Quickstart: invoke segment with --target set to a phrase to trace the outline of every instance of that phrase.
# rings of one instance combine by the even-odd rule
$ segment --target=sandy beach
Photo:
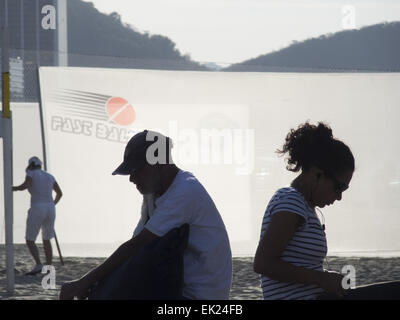
[[[24,274],[30,271],[33,266],[33,261],[25,245],[16,243],[14,256],[15,264],[15,294],[11,296],[7,293],[6,286],[5,257],[4,245],[0,245],[0,300],[57,300],[61,284],[66,281],[73,280],[78,278],[106,259],[103,258],[64,257],[64,266],[62,266],[58,257],[54,256],[54,265],[56,272],[56,289],[43,289],[42,284],[42,280],[45,275],[40,274],[33,276],[28,276]],[[395,280],[400,280],[400,257],[392,258],[369,258],[351,257],[347,258],[339,257],[328,257],[328,263],[324,263],[327,270],[340,271],[343,266],[348,265],[353,265],[356,270],[356,285],[362,285],[379,282]],[[262,296],[260,287],[259,276],[253,272],[252,267],[253,258],[249,257],[235,257],[233,260],[233,281],[230,295],[230,299],[235,300],[261,300]],[[42,261],[44,260],[42,247],[39,245]]]

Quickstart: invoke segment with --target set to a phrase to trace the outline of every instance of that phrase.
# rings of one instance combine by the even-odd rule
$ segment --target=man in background
[[[42,236],[47,266],[52,264],[52,251],[51,240],[54,236],[55,206],[62,197],[62,192],[54,177],[41,169],[42,163],[38,157],[34,156],[29,159],[27,168],[25,181],[20,185],[12,188],[13,191],[22,191],[27,189],[31,195],[31,206],[28,212],[26,231],[26,243],[34,260],[37,265],[27,274],[32,274],[40,273],[43,267],[35,241],[41,228],[42,230]],[[53,199],[52,191],[56,191],[56,197]]]

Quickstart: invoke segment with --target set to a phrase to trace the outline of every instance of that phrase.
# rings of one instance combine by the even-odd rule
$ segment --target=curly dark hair
[[[299,125],[297,129],[291,129],[287,135],[282,150],[277,150],[277,153],[281,155],[288,153],[288,164],[286,168],[290,171],[297,172],[301,169],[303,171],[308,171],[313,165],[326,172],[333,174],[337,174],[342,173],[348,170],[354,171],[355,167],[354,158],[352,153],[349,147],[341,141],[333,137],[332,130],[327,124],[320,122],[316,125],[312,125],[308,121],[303,124]]]

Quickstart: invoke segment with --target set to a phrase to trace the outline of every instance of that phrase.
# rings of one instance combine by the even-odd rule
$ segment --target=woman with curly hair
[[[261,274],[261,283],[264,299],[270,300],[287,299],[291,300],[306,299],[377,299],[400,298],[400,282],[393,282],[362,287],[349,290],[342,289],[343,276],[337,273],[325,271],[322,266],[327,253],[325,226],[321,224],[316,213],[316,207],[322,208],[342,199],[343,192],[348,189],[355,167],[354,157],[349,147],[341,141],[334,138],[330,127],[321,122],[317,125],[313,125],[306,122],[288,133],[282,150],[276,151],[282,155],[288,154],[288,162],[287,169],[294,172],[302,171],[299,176],[293,180],[290,187],[281,188],[272,197],[266,209],[262,223],[261,238],[256,253],[254,263],[254,272]]]

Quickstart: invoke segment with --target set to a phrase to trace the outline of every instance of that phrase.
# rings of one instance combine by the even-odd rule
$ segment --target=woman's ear
[[[321,177],[323,175],[323,171],[317,167],[313,166],[310,170],[311,173],[314,181],[318,181]]]
[[[323,174],[323,171],[321,169],[317,168],[315,174],[315,175],[318,181],[320,179]]]

